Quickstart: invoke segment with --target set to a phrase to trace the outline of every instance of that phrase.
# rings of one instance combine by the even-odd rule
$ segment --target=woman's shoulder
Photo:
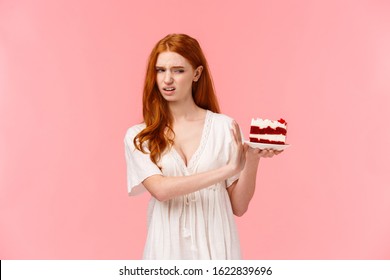
[[[125,137],[128,139],[132,139],[140,132],[146,127],[145,123],[141,123],[132,126],[127,129]]]
[[[227,115],[220,113],[211,113],[213,114],[213,118],[215,121],[217,123],[221,125],[223,124],[231,126],[232,122],[234,119],[231,117]]]

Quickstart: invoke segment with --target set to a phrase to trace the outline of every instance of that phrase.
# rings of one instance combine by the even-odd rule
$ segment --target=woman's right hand
[[[246,160],[246,153],[248,148],[248,144],[243,144],[242,141],[241,133],[238,125],[236,121],[233,121],[232,124],[231,132],[232,138],[232,142],[230,158],[228,163],[229,169],[232,173],[231,176],[232,176],[240,172],[244,168]]]

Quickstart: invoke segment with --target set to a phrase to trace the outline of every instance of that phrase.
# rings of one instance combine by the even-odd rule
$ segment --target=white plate
[[[257,143],[251,142],[248,140],[244,140],[244,142],[248,144],[250,147],[254,148],[258,148],[262,150],[265,149],[271,149],[279,151],[283,150],[289,147],[291,145],[289,144],[283,144],[285,145],[279,144],[271,144]]]

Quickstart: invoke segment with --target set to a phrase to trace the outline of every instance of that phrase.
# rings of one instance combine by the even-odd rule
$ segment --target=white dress
[[[174,198],[168,201],[161,202],[152,197],[148,207],[148,233],[143,255],[144,259],[241,259],[238,235],[229,197],[226,189],[238,178],[238,174],[231,178],[190,194]],[[136,195],[146,190],[142,183],[147,177],[157,174],[168,176],[185,176],[214,169],[226,165],[229,158],[232,139],[230,131],[232,119],[228,116],[207,111],[200,144],[198,148],[186,166],[184,162],[176,150],[172,148],[163,155],[159,163],[161,170],[150,160],[149,154],[145,154],[136,149],[133,144],[134,137],[144,128],[145,124],[136,125],[128,129],[125,138],[125,149],[126,153],[128,189],[129,195]]]

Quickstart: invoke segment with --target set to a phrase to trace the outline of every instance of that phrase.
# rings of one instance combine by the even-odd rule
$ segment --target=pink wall
[[[146,217],[147,195],[131,198],[127,196],[123,139],[126,129],[141,120],[141,90],[147,56],[156,41],[168,33],[185,32],[197,38],[206,52],[223,112],[235,118],[247,135],[251,117],[284,118],[289,122],[288,142],[293,145],[281,155],[261,162],[256,193],[248,213],[237,220],[242,242],[243,256],[247,259],[390,259],[390,172],[386,166],[390,155],[389,107],[390,103],[390,6],[388,1],[195,1],[51,1],[47,0],[27,1],[2,0],[0,4],[0,259],[137,259],[141,257],[146,231]]]

